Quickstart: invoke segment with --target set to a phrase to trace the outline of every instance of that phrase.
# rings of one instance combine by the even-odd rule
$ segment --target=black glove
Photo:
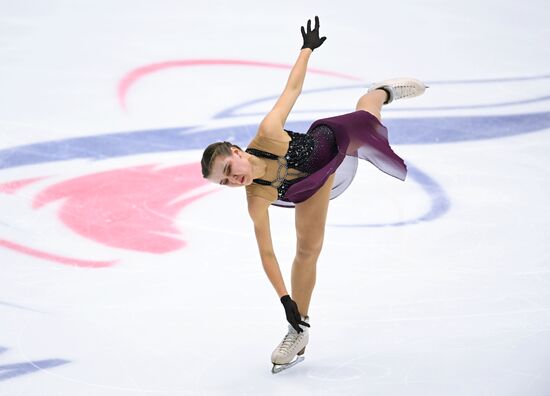
[[[302,49],[306,48],[310,48],[312,51],[316,48],[320,47],[326,39],[326,37],[319,38],[319,19],[317,15],[315,18],[315,26],[314,30],[311,30],[311,20],[308,20],[307,27],[307,34],[303,26],[301,27],[301,31],[304,42]]]
[[[301,316],[298,310],[297,304],[291,299],[289,295],[284,295],[280,300],[284,307],[286,315],[287,320],[295,330],[299,333],[303,332],[299,325],[302,325],[310,328],[309,324],[301,320]]]

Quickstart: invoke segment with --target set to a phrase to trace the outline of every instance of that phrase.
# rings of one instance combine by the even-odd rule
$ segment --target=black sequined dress
[[[295,203],[303,202],[316,192],[326,181],[331,174],[336,173],[330,199],[340,195],[350,184],[357,170],[357,158],[368,160],[381,170],[404,181],[406,174],[406,167],[402,159],[394,153],[388,143],[387,130],[373,115],[365,111],[358,111],[347,114],[315,121],[305,134],[285,130],[290,138],[290,142],[284,142],[257,135],[248,145],[247,152],[258,157],[268,159],[272,177],[264,179],[254,179],[253,184],[246,187],[248,196],[257,195],[269,200],[274,206],[293,207]]]

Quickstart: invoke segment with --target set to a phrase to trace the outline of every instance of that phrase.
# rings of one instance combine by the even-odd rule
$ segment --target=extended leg
[[[418,96],[424,93],[427,87],[419,80],[411,78],[400,78],[387,80],[373,84],[368,90],[368,93],[362,96],[357,103],[356,110],[364,110],[369,112],[380,120],[381,120],[380,110],[381,110],[383,104],[388,104],[398,99],[411,98]]]
[[[388,97],[387,93],[381,89],[376,89],[362,96],[359,100],[356,106],[356,110],[363,110],[369,112],[380,120],[381,120],[381,110],[382,106]]]

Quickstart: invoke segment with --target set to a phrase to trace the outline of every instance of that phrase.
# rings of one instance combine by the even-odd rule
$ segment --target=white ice
[[[546,396],[550,394],[550,95],[550,9],[546,1],[291,1],[264,2],[256,1],[14,1],[0,0],[0,307],[0,395],[383,395]],[[85,149],[81,156],[13,165],[38,147],[38,156],[70,150],[70,138],[188,127],[187,133],[258,124],[286,83],[289,69],[236,66],[174,67],[146,75],[128,89],[123,107],[118,94],[120,79],[139,67],[170,61],[199,60],[241,60],[293,65],[302,44],[299,27],[319,14],[322,34],[329,38],[311,57],[309,67],[354,76],[361,80],[309,73],[303,94],[288,121],[306,121],[351,111],[370,82],[397,76],[414,76],[432,84],[425,96],[389,105],[383,116],[387,121],[437,119],[449,141],[394,144],[394,150],[440,189],[433,192],[412,176],[404,184],[363,163],[350,189],[332,203],[310,312],[312,328],[304,362],[274,377],[269,356],[287,329],[283,309],[262,269],[242,191],[205,186],[188,193],[211,192],[170,215],[159,212],[142,194],[148,186],[119,197],[105,184],[85,184],[90,190],[69,190],[78,200],[69,214],[67,197],[37,207],[44,192],[74,180],[122,169],[125,178],[139,173],[138,167],[153,164],[151,183],[167,169],[200,161],[201,149],[138,149],[140,133],[113,146],[128,145],[128,154],[91,159]],[[153,216],[175,226],[154,234],[186,244],[160,253],[126,246],[132,242],[108,229],[94,239],[87,236],[86,221],[92,221],[96,213],[109,213],[120,224]],[[273,208],[270,213],[276,254],[289,286],[295,242],[292,210]],[[486,128],[503,132],[502,136],[453,141],[452,134],[463,133],[452,120],[492,116],[495,121]],[[104,268],[89,268],[61,262],[63,258],[117,263]],[[436,198],[449,206],[431,220],[413,221],[429,211]],[[541,116],[511,125],[504,116]],[[213,118],[220,112],[251,101],[226,117]],[[116,211],[110,213],[108,197],[119,203]],[[41,177],[18,188],[12,182]],[[83,226],[78,234],[63,220]],[[409,129],[407,133],[430,134],[430,130]],[[174,196],[169,203],[177,205],[186,196]],[[151,197],[161,196],[159,189],[150,188]],[[504,135],[519,128],[529,132]],[[52,146],[31,146],[48,141]]]

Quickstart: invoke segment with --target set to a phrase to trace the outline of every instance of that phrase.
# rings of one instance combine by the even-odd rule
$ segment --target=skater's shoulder
[[[282,124],[270,122],[269,117],[266,117],[262,122],[259,127],[256,136],[262,139],[270,141],[275,143],[279,143],[288,144],[291,139],[287,132],[283,128]]]
[[[246,188],[248,210],[250,217],[254,220],[266,215],[269,207],[277,198],[277,194],[276,190],[267,186],[259,185],[257,184],[247,185]]]
[[[289,141],[280,140],[272,137],[257,134],[251,141],[247,147],[247,151],[261,157],[266,157],[275,156],[279,157],[283,156],[287,153],[289,145]]]

